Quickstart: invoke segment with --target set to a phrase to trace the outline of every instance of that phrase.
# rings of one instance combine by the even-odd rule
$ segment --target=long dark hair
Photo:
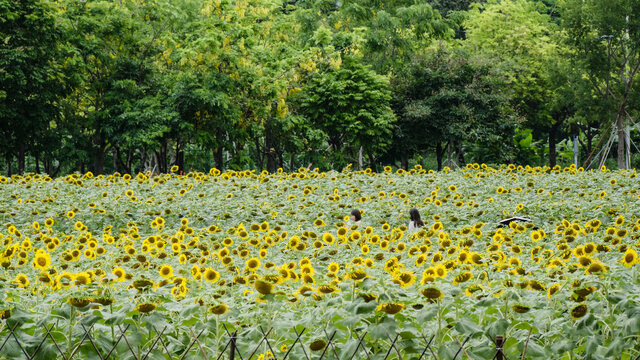
[[[355,221],[360,221],[361,219],[361,212],[357,209],[353,209],[351,213],[352,216],[355,216]]]
[[[424,222],[421,219],[419,212],[416,208],[412,208],[409,212],[411,221],[413,221],[415,226],[418,227],[422,227],[424,226]]]

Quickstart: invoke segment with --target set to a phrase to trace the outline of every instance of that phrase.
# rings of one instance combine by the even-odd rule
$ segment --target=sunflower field
[[[238,332],[245,339],[261,339],[260,329],[272,329],[272,348],[255,355],[264,360],[291,351],[291,358],[303,358],[302,347],[293,347],[299,329],[306,328],[303,339],[311,356],[326,346],[324,331],[333,330],[339,354],[354,353],[357,343],[353,334],[365,334],[363,341],[375,359],[375,349],[388,349],[391,335],[398,334],[403,359],[418,359],[423,336],[434,336],[433,347],[441,359],[451,358],[460,347],[458,340],[471,336],[465,347],[466,356],[477,360],[495,356],[491,339],[504,334],[506,355],[518,359],[526,346],[526,359],[635,359],[640,353],[640,289],[638,253],[640,244],[640,195],[636,171],[585,170],[577,168],[468,165],[464,169],[433,172],[418,167],[408,170],[322,172],[300,168],[297,172],[218,171],[162,174],[77,174],[55,179],[36,174],[0,178],[0,339],[6,339],[9,324],[18,323],[26,331],[25,346],[36,345],[42,337],[42,326],[56,323],[55,339],[66,352],[78,323],[92,324],[96,343],[113,341],[114,327],[127,324],[138,330],[129,342],[142,349],[152,340],[157,328],[170,325],[172,338],[166,349],[178,349],[190,327],[199,326],[207,330],[206,346],[215,354],[224,346],[225,329]],[[409,231],[409,209],[417,207],[426,226]],[[14,345],[0,350],[0,358],[20,357],[20,350]],[[353,208],[363,213],[361,225],[351,225],[349,215]],[[500,226],[499,220],[516,216],[531,220]],[[116,358],[131,358],[131,352],[117,348]]]

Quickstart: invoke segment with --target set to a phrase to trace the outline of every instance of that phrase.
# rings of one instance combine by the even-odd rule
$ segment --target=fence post
[[[234,360],[236,351],[236,344],[237,330],[232,334],[231,338],[230,349],[230,360]]]
[[[503,354],[502,349],[504,341],[503,336],[498,335],[497,337],[496,335],[496,352],[497,350],[496,356],[496,360],[503,360]]]

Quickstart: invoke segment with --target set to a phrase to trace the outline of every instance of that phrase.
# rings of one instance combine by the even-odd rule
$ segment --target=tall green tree
[[[617,157],[618,167],[623,169],[628,167],[625,147],[629,146],[626,136],[627,123],[631,113],[630,102],[639,91],[637,86],[640,70],[640,5],[640,0],[565,0],[560,3],[562,25],[568,35],[567,41],[575,52],[573,60],[589,79],[598,97],[611,105],[610,117],[617,131]]]
[[[390,106],[391,94],[388,78],[377,74],[355,57],[345,57],[341,64],[332,65],[326,64],[313,76],[305,87],[300,93],[300,110],[303,115],[326,134],[327,143],[338,155],[347,148],[357,152],[361,146],[364,153],[368,157],[370,166],[375,169],[376,158],[391,144],[392,127],[395,120],[395,116]],[[345,159],[335,158],[334,168],[339,168],[346,165]]]
[[[22,174],[25,170],[25,158],[29,152],[37,158],[56,146],[55,137],[48,136],[53,129],[52,124],[59,116],[58,104],[60,100],[69,90],[62,64],[64,55],[59,44],[64,41],[64,34],[56,23],[55,10],[48,2],[39,0],[13,0],[0,2],[0,86],[0,153],[4,156],[8,173],[12,173],[12,160],[15,156],[18,162],[17,173]]]
[[[446,154],[448,158],[448,166],[452,166],[452,156],[455,152],[457,162],[463,164],[470,160],[481,162],[495,162],[513,157],[515,151],[512,140],[517,118],[509,108],[508,99],[500,90],[503,84],[499,83],[496,78],[491,76],[490,67],[472,63],[464,52],[441,46],[428,52],[424,56],[415,58],[407,73],[397,79],[394,107],[396,112],[401,119],[395,142],[396,150],[402,161],[402,166],[407,168],[409,157],[413,154],[423,154],[427,150],[435,150],[438,170],[442,168]],[[478,152],[474,144],[480,144],[482,150]]]
[[[526,126],[541,130],[548,135],[549,153],[549,164],[553,167],[556,163],[556,147],[559,132],[572,116],[572,109],[560,100],[567,93],[561,89],[566,83],[566,77],[557,77],[564,75],[569,68],[565,63],[568,53],[561,43],[559,28],[548,13],[548,9],[543,3],[526,0],[508,0],[500,1],[495,0],[482,4],[473,4],[464,23],[467,39],[463,45],[476,55],[477,61],[484,61],[495,66],[498,76],[502,77],[506,83],[505,89],[511,97],[513,105],[527,120]]]
[[[59,3],[61,22],[69,35],[68,43],[73,48],[73,55],[69,61],[76,65],[81,74],[80,83],[66,100],[66,111],[60,127],[68,129],[74,140],[73,146],[84,151],[87,156],[81,158],[79,163],[75,165],[78,170],[90,169],[98,174],[104,171],[108,153],[112,155],[112,169],[116,171],[133,171],[132,165],[136,156],[142,164],[150,157],[147,147],[168,132],[174,115],[165,111],[166,102],[158,97],[167,91],[161,91],[162,79],[158,76],[167,64],[160,61],[163,54],[175,45],[169,36],[179,10],[170,0],[136,1],[131,2],[63,1]]]

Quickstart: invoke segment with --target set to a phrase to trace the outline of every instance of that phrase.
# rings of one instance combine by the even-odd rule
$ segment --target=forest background
[[[476,2],[465,0],[85,0],[0,0],[0,159],[0,172],[8,175],[35,172],[58,176],[75,172],[109,173],[166,172],[174,165],[183,171],[217,169],[295,170],[299,167],[341,169],[348,165],[380,171],[384,165],[407,168],[417,164],[429,169],[454,168],[468,163],[550,165],[625,168],[640,166],[640,82],[640,0],[511,0]]]

